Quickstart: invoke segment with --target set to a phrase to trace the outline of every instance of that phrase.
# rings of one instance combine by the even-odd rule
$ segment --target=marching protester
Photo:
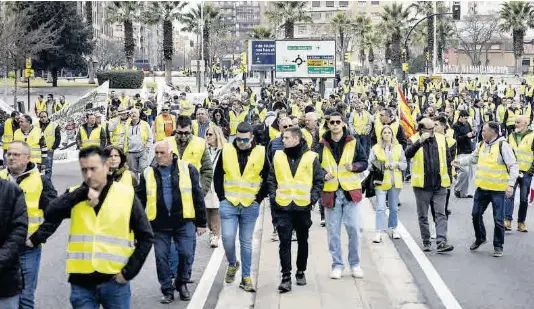
[[[268,191],[271,207],[271,213],[279,238],[279,253],[282,275],[282,279],[278,289],[282,293],[291,291],[292,287],[291,273],[292,269],[291,251],[292,231],[296,231],[298,247],[297,252],[297,271],[295,276],[297,285],[307,285],[305,274],[307,268],[309,228],[312,224],[310,211],[312,206],[320,199],[324,183],[324,174],[317,157],[316,153],[309,150],[299,128],[291,128],[285,130],[283,134],[284,150],[275,152],[268,178]]]
[[[199,108],[196,112],[196,118],[197,119],[192,122],[193,130],[193,135],[203,138],[205,138],[206,132],[208,128],[212,127],[213,123],[209,120],[208,115],[208,110],[203,108]]]
[[[131,300],[130,282],[140,271],[150,251],[154,238],[153,232],[142,205],[136,197],[133,187],[114,181],[109,177],[109,163],[102,147],[90,146],[79,150],[79,162],[83,180],[81,185],[69,188],[65,193],[50,203],[44,214],[47,222],[59,224],[65,219],[71,218],[68,242],[66,267],[71,287],[70,303],[74,309],[89,308],[98,308],[100,304],[105,308],[130,308]]]
[[[13,141],[22,141],[26,142],[29,146],[31,151],[30,161],[34,163],[39,165],[38,168],[40,170],[44,170],[47,163],[48,154],[48,150],[46,140],[42,133],[41,129],[38,127],[33,125],[33,119],[28,115],[22,115],[19,119],[19,124],[20,128],[15,131]]]
[[[205,199],[207,215],[208,227],[210,231],[210,247],[215,248],[219,246],[220,228],[219,202],[220,202],[215,191],[214,180],[211,185],[210,191],[206,195]],[[226,143],[226,140],[220,127],[216,126],[208,127],[206,134],[206,142],[212,165],[214,171],[217,164],[221,158],[221,153],[223,148]]]
[[[146,121],[140,119],[140,112],[137,108],[130,110],[130,121],[126,124],[124,142],[124,151],[127,155],[128,165],[131,170],[136,174],[141,173],[149,164],[149,156],[150,148],[153,143],[152,131],[149,125]]]
[[[3,126],[3,132],[1,142],[2,142],[3,156],[3,161],[6,162],[6,156],[9,145],[13,140],[14,134],[19,128],[19,122],[21,115],[18,111],[14,111],[10,113],[10,118],[6,119]]]
[[[259,215],[261,201],[267,196],[267,178],[269,170],[269,164],[264,147],[255,143],[252,125],[242,121],[236,128],[236,136],[233,143],[228,143],[224,145],[221,158],[216,165],[214,176],[214,184],[217,195],[220,202],[219,211],[221,218],[221,225],[222,239],[228,263],[225,282],[232,283],[235,279],[236,272],[240,265],[236,258],[236,250],[235,246],[237,233],[239,228],[239,239],[241,251],[242,279],[239,287],[249,292],[254,292],[255,288],[251,280],[252,240],[256,221]]]
[[[156,117],[152,127],[154,137],[155,141],[160,141],[168,137],[172,136],[174,131],[176,128],[176,117],[168,112],[170,112],[170,107],[169,102],[165,102],[165,103],[161,110],[161,114]]]
[[[47,158],[45,168],[45,176],[46,174],[50,180],[52,176],[52,171],[54,156],[54,151],[60,146],[61,140],[61,128],[55,123],[50,120],[48,116],[47,112],[39,112],[39,125],[45,140],[48,152],[47,153]]]
[[[146,212],[155,232],[155,239],[154,246],[155,250],[157,275],[163,296],[159,303],[168,304],[174,301],[174,289],[178,290],[181,300],[188,301],[192,297],[187,285],[189,281],[194,259],[196,234],[201,235],[206,231],[206,214],[204,196],[200,184],[198,171],[192,164],[177,158],[173,153],[170,143],[166,140],[155,143],[155,163],[144,171],[136,191],[138,197],[142,204],[146,206]],[[176,281],[173,285],[169,258],[171,242],[175,244],[178,254],[178,265],[176,273]]]
[[[86,148],[90,146],[94,146],[105,147],[107,144],[107,137],[106,130],[96,123],[96,116],[92,113],[86,113],[86,121],[79,129],[76,137],[76,141],[77,145],[80,150]]]
[[[459,113],[458,121],[454,124],[452,128],[454,132],[453,138],[457,141],[457,151],[459,160],[462,160],[463,157],[470,156],[473,150],[473,144],[472,140],[476,137],[476,133],[473,129],[468,121],[469,115],[468,111],[462,109]],[[458,174],[454,189],[454,193],[457,198],[472,198],[473,196],[469,190],[474,178],[474,171],[472,166],[468,164],[469,165],[461,166],[458,170]]]
[[[113,181],[120,182],[131,186],[135,188],[138,183],[138,179],[135,173],[130,172],[129,167],[126,160],[126,156],[122,150],[116,146],[110,145],[105,148],[104,152],[104,156],[108,158],[109,164],[110,174],[112,177]]]
[[[119,116],[109,121],[107,128],[110,134],[110,143],[115,146],[122,148],[124,148],[125,142],[126,128],[131,121],[129,111],[125,108],[121,106],[117,111]]]

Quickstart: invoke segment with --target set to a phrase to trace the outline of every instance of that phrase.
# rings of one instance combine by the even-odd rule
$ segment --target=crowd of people
[[[360,76],[341,82],[324,99],[315,82],[292,81],[287,94],[285,82],[264,85],[256,93],[249,87],[232,88],[230,93],[215,97],[212,88],[201,104],[190,103],[185,92],[178,95],[165,94],[165,103],[158,107],[154,92],[146,98],[110,94],[108,116],[88,113],[76,139],[83,182],[58,195],[51,180],[53,155],[61,140],[60,129],[47,118],[50,112],[36,103],[37,126],[30,116],[13,112],[3,125],[2,137],[5,167],[0,173],[0,214],[0,260],[0,308],[33,308],[42,246],[64,219],[70,218],[66,268],[71,286],[71,303],[74,308],[102,305],[106,308],[130,308],[130,282],[139,272],[152,246],[155,250],[157,276],[164,305],[174,302],[174,290],[184,302],[192,298],[189,289],[198,237],[209,231],[209,246],[215,248],[222,242],[228,263],[224,281],[233,284],[238,268],[242,269],[239,287],[248,292],[256,291],[251,275],[253,233],[262,205],[270,205],[274,240],[279,242],[281,280],[278,290],[282,293],[291,291],[294,273],[296,285],[306,285],[309,230],[312,224],[311,211],[318,206],[327,235],[327,246],[332,258],[330,278],[341,279],[346,265],[342,258],[341,225],[345,226],[348,236],[348,264],[351,276],[362,279],[360,201],[373,197],[376,210],[376,232],[372,242],[381,243],[386,236],[396,240],[402,238],[397,229],[400,191],[413,187],[423,250],[444,253],[455,250],[447,234],[451,198],[473,198],[472,219],[475,239],[470,248],[476,251],[487,239],[482,217],[488,205],[492,204],[494,221],[493,256],[502,257],[505,231],[512,228],[515,189],[520,188],[517,230],[526,232],[527,200],[534,168],[534,133],[529,127],[532,121],[532,86],[524,80],[515,85],[489,78],[487,82],[469,78],[412,80],[399,86],[395,78]],[[292,240],[298,245],[295,272],[291,260]],[[402,104],[409,106],[409,115],[398,112]],[[240,259],[236,258],[236,239],[239,233]]]

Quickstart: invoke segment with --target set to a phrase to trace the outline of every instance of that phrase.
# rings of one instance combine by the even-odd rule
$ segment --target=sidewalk
[[[280,279],[278,248],[278,242],[271,242],[272,226],[269,205],[264,206],[263,216],[259,217],[255,237],[255,243],[261,242],[261,247],[254,246],[253,264],[260,263],[257,267],[253,267],[257,289],[255,296],[251,299],[250,294],[238,290],[236,285],[232,287],[225,285],[221,293],[217,308],[291,309],[296,308],[317,309],[358,308],[368,309],[372,308],[385,309],[391,308],[414,309],[427,309],[426,301],[415,283],[414,279],[399,255],[391,239],[387,238],[380,244],[373,244],[375,215],[370,203],[367,199],[360,203],[364,231],[362,241],[362,268],[364,272],[364,279],[354,279],[346,268],[341,280],[333,280],[329,278],[331,267],[331,258],[328,250],[326,228],[319,226],[320,218],[318,211],[312,211],[313,224],[310,230],[308,268],[306,272],[308,286],[296,286],[294,278],[294,271],[292,275],[293,284],[291,293],[280,294],[277,289]],[[347,252],[347,236],[342,227],[342,246],[345,261]],[[292,242],[293,269],[295,264],[297,242]],[[259,261],[255,258],[259,255]]]

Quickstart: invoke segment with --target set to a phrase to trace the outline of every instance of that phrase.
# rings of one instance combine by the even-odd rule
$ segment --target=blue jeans
[[[109,281],[90,288],[73,284],[71,284],[71,290],[70,301],[73,309],[99,309],[101,304],[104,309],[130,309],[131,297],[130,283],[123,284],[119,283],[113,279]]]
[[[191,221],[185,221],[180,224],[178,228],[171,232],[161,231],[155,231],[155,240],[154,245],[156,261],[157,275],[163,295],[172,295],[174,290],[171,279],[172,273],[169,255],[172,241],[176,244],[178,260],[178,264],[176,276],[177,284],[181,283],[185,283],[189,280],[192,267],[191,257],[194,249],[194,241],[196,238],[196,231],[195,224]]]
[[[178,252],[176,248],[175,242],[171,242],[171,244],[169,256],[169,261],[172,277],[173,278],[175,278],[178,270]],[[193,253],[189,258],[189,262],[191,266],[194,262],[197,241],[195,236],[193,246]],[[191,275],[192,268],[189,272],[189,277],[190,279]]]
[[[504,191],[490,191],[477,188],[474,197],[474,203],[472,211],[472,218],[476,241],[480,242],[486,240],[486,232],[483,220],[483,215],[490,202],[492,203],[494,224],[494,233],[493,244],[495,248],[503,248],[504,238],[505,234],[504,221],[505,209],[504,211],[505,195]]]
[[[377,204],[376,205],[376,231],[384,231],[388,228],[396,228],[398,223],[398,203],[399,199],[400,189],[392,188],[386,191],[376,189],[375,191]],[[386,217],[386,195],[388,199],[389,209],[389,218]]]
[[[19,309],[19,301],[20,295],[18,295],[14,296],[5,298],[0,298],[0,308],[5,309]]]
[[[523,177],[518,179],[514,186],[514,193],[510,199],[505,199],[505,218],[511,221],[513,220],[514,204],[514,199],[517,188],[519,184],[520,194],[520,198],[518,214],[518,222],[525,223],[528,207],[528,195],[529,195],[532,176],[526,173],[523,173]]]
[[[348,259],[351,267],[359,266],[360,262],[361,242],[362,230],[359,215],[359,203],[354,202],[347,200],[342,189],[337,189],[336,194],[335,203],[333,208],[325,208],[325,213],[326,225],[329,249],[333,261],[332,268],[344,268],[341,246],[341,225],[344,224],[349,238],[348,245],[349,254]]]
[[[50,180],[52,177],[52,171],[54,155],[54,150],[49,150],[47,154],[47,159],[45,169],[45,174]]]
[[[23,289],[20,295],[20,309],[34,309],[34,296],[38,280],[38,276],[40,264],[41,253],[42,249],[41,245],[33,248],[26,247],[22,250],[20,258],[24,285]]]
[[[256,221],[259,215],[259,210],[260,206],[257,202],[253,202],[250,206],[244,207],[241,205],[235,206],[226,200],[220,202],[219,212],[221,217],[221,233],[223,245],[229,265],[236,266],[236,237],[239,226],[239,238],[241,254],[242,277],[250,277],[252,256],[252,242]]]

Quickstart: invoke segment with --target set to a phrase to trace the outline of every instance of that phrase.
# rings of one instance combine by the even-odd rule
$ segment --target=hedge
[[[110,71],[100,71],[96,73],[99,85],[103,84],[105,81],[109,80],[110,84],[109,85],[110,88],[123,89],[134,89],[141,88],[144,78],[145,77],[143,71],[137,70],[114,70]]]

